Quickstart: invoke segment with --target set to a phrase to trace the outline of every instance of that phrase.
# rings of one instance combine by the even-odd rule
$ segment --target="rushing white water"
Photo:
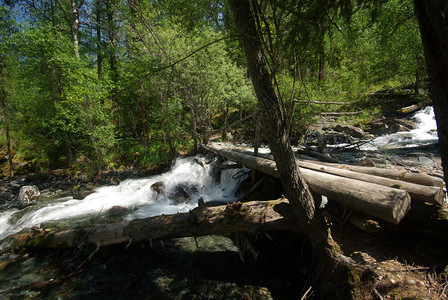
[[[76,200],[71,197],[56,199],[50,203],[44,203],[34,206],[28,207],[21,211],[13,210],[2,212],[0,216],[0,240],[11,234],[18,232],[22,227],[26,228],[39,225],[46,222],[64,222],[69,223],[75,221],[85,220],[106,212],[114,206],[120,206],[128,208],[130,212],[125,218],[126,220],[187,211],[197,206],[198,199],[202,197],[205,203],[211,201],[232,202],[236,200],[238,196],[236,189],[238,184],[247,175],[234,179],[236,173],[245,174],[246,170],[231,169],[221,171],[220,181],[216,183],[212,175],[214,162],[202,166],[194,161],[193,157],[177,159],[169,172],[160,175],[139,179],[128,179],[115,186],[107,186],[99,188],[92,194],[81,200]],[[161,180],[165,186],[165,195],[158,195],[150,186]],[[188,192],[185,203],[176,203],[176,191],[179,191],[179,186],[182,191]],[[202,161],[212,160],[200,157]],[[186,196],[185,192],[180,196]]]
[[[404,147],[410,147],[429,144],[437,142],[438,137],[437,132],[437,127],[433,107],[429,106],[416,112],[410,119],[417,123],[417,128],[413,130],[380,136],[374,139],[371,144],[366,144],[360,148],[362,150],[369,150],[386,149]]]

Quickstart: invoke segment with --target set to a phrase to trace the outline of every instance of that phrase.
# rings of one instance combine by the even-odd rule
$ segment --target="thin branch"
[[[148,76],[153,74],[173,67],[181,62],[185,60],[208,47],[214,44],[224,40],[237,37],[237,35],[230,35],[225,37],[215,40],[204,45],[185,56],[165,66],[159,67],[161,68],[154,69],[147,73],[142,76],[139,80],[140,81],[147,77]]]

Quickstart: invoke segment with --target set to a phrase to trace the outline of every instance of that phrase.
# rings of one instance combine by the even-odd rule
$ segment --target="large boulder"
[[[352,143],[353,141],[353,137],[348,134],[342,132],[330,131],[322,134],[322,140],[324,144],[329,145],[348,144]]]
[[[19,200],[19,207],[23,208],[24,207],[38,203],[41,194],[38,188],[34,185],[30,185],[26,186],[23,186],[20,188],[18,200]]]
[[[351,136],[357,138],[362,138],[365,136],[365,132],[360,128],[350,125],[345,125],[337,124],[334,128],[334,130],[339,132],[343,132],[350,135]]]

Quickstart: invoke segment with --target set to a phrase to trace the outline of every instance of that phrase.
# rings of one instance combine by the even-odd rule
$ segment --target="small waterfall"
[[[125,180],[116,186],[107,186],[98,188],[94,193],[81,200],[76,200],[71,197],[55,199],[49,202],[27,207],[22,210],[11,210],[0,213],[0,240],[25,228],[39,226],[44,223],[65,223],[69,226],[74,226],[105,213],[114,206],[119,206],[127,208],[128,214],[124,217],[127,221],[137,218],[142,218],[164,214],[171,214],[179,212],[185,212],[196,207],[200,197],[206,202],[213,201],[227,203],[235,201],[239,196],[236,190],[242,178],[234,179],[233,175],[239,171],[238,169],[228,169],[221,172],[219,182],[215,182],[211,172],[216,165],[215,159],[201,156],[196,158],[207,163],[201,164],[196,163],[194,157],[180,158],[175,160],[170,171],[166,173],[146,178]],[[163,182],[165,187],[164,195],[157,194],[150,186],[157,182]],[[177,201],[175,193],[180,190],[184,197],[181,202]]]
[[[410,119],[417,123],[417,128],[413,130],[380,136],[374,139],[371,144],[367,144],[361,147],[361,150],[369,150],[388,149],[404,147],[411,147],[436,143],[438,139],[436,122],[433,107],[429,106],[425,108],[414,113],[414,114]]]

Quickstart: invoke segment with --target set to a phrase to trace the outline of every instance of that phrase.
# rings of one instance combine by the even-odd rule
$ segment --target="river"
[[[248,175],[246,170],[233,169],[223,170],[218,179],[215,169],[216,163],[214,158],[202,156],[194,157],[178,158],[174,161],[170,172],[146,178],[125,180],[118,185],[101,187],[82,200],[76,200],[70,197],[51,199],[37,205],[20,210],[11,210],[2,212],[0,218],[0,240],[25,228],[35,226],[39,227],[41,224],[59,222],[73,227],[85,221],[106,213],[113,207],[121,206],[128,209],[128,214],[123,217],[125,221],[158,215],[185,212],[197,206],[198,199],[202,197],[205,202],[212,201],[227,203],[235,201],[238,196],[238,184]],[[437,141],[436,124],[432,107],[427,107],[411,115],[410,119],[416,122],[417,128],[411,131],[381,136],[363,145],[361,150],[370,150],[387,149],[429,144]],[[165,195],[158,195],[150,186],[157,182],[163,182],[165,186]],[[181,202],[177,200],[179,192],[183,198]],[[269,152],[269,148],[263,148],[261,152]],[[204,164],[197,163],[197,159]]]
[[[257,262],[246,253],[244,264],[240,258],[240,250],[234,245],[238,237],[230,236],[211,236],[177,239],[155,244],[152,250],[148,245],[133,243],[126,251],[123,245],[108,247],[97,253],[92,260],[88,258],[94,249],[87,247],[71,250],[50,250],[33,254],[20,252],[3,253],[0,257],[0,295],[13,299],[81,299],[85,298],[118,299],[273,299],[289,299],[303,293],[306,286],[307,271],[310,254],[304,254],[304,241],[274,235],[267,238],[256,237],[252,242],[270,241],[263,244]],[[248,174],[248,169],[226,169],[218,177],[215,171],[216,163],[212,157],[199,156],[175,159],[170,172],[145,178],[125,180],[118,185],[101,187],[81,201],[69,197],[47,199],[36,205],[20,210],[14,209],[0,212],[0,240],[24,227],[61,225],[67,227],[74,227],[99,220],[111,209],[118,206],[126,209],[124,220],[188,211],[196,206],[200,197],[205,201],[232,202],[240,196],[239,184]],[[418,112],[411,118],[418,122],[418,129],[408,132],[379,137],[370,143],[370,147],[405,147],[436,142],[435,124],[432,109],[427,109]],[[27,288],[30,284],[54,281],[59,283],[43,289]],[[164,182],[165,194],[160,196],[150,186],[157,182]],[[294,244],[288,243],[288,247],[278,247],[286,240],[295,240]],[[195,159],[204,163],[199,165]]]

